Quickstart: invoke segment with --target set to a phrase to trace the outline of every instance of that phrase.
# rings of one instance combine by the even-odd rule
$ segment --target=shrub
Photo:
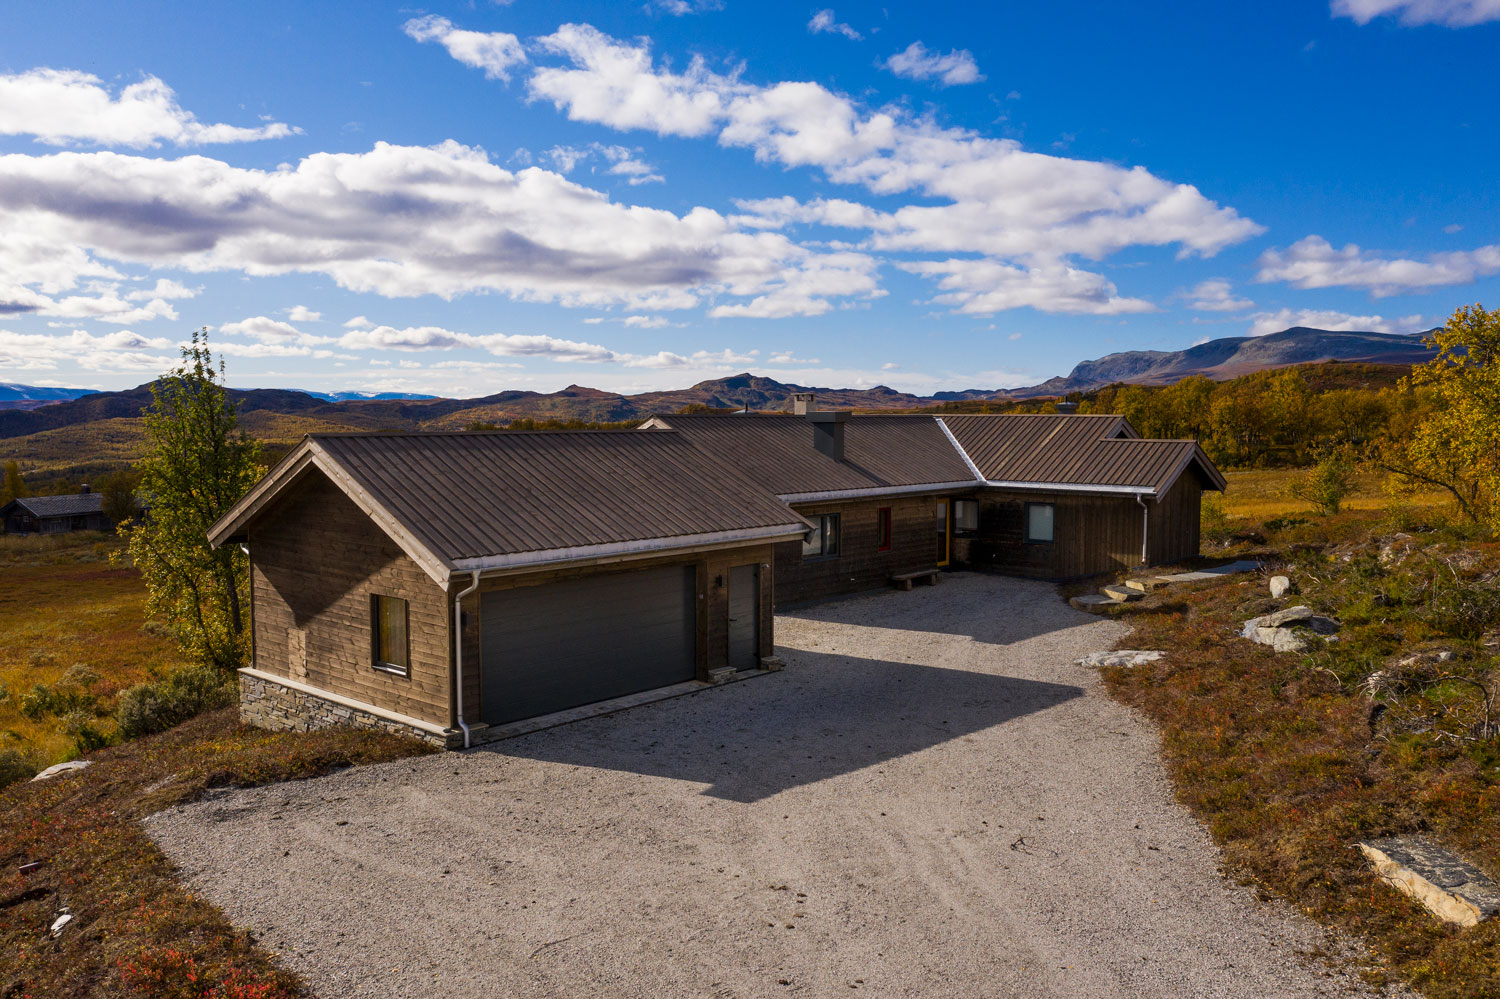
[[[1478,639],[1490,628],[1500,623],[1500,587],[1493,581],[1463,579],[1454,574],[1439,571],[1434,577],[1430,588],[1426,615],[1432,626],[1444,634],[1470,640]]]
[[[175,671],[160,679],[129,688],[120,695],[116,716],[120,737],[130,739],[167,730],[202,712],[227,706],[233,702],[236,695],[234,676],[207,666],[190,666]]]
[[[88,753],[108,745],[110,741],[109,737],[93,726],[94,716],[92,711],[76,709],[64,716],[62,728],[64,732],[74,739],[79,753]]]
[[[39,772],[40,768],[34,756],[29,753],[14,749],[0,750],[0,789],[13,783],[29,780]]]
[[[76,713],[94,713],[99,699],[91,689],[100,679],[100,675],[82,664],[71,666],[54,687],[38,683],[20,698],[19,708],[22,714],[33,721],[50,715],[64,716]]]
[[[1311,503],[1324,514],[1331,516],[1339,512],[1344,498],[1353,490],[1355,467],[1346,456],[1338,452],[1329,452],[1323,456],[1313,468],[1293,483],[1290,489],[1291,496]]]

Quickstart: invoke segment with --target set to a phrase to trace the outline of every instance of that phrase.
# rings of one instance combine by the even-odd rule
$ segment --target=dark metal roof
[[[307,438],[429,551],[450,565],[470,559],[779,527],[798,532],[806,526],[785,505],[674,433],[498,431],[453,433],[317,435]]]
[[[845,459],[839,462],[815,449],[813,424],[801,417],[788,415],[672,415],[653,418],[677,431],[708,452],[732,463],[753,481],[777,495],[790,496],[827,492],[945,485],[974,482],[974,475],[934,419],[920,416],[857,415],[845,423]]]
[[[102,493],[79,493],[64,495],[15,498],[14,503],[39,518],[88,515],[102,512]]]
[[[1194,441],[1142,440],[1123,417],[1099,415],[1003,415],[950,415],[941,418],[985,480],[992,482],[1148,490],[1159,494],[1169,487],[1187,466],[1196,462],[1206,480],[1217,488],[1225,487],[1222,476]]]

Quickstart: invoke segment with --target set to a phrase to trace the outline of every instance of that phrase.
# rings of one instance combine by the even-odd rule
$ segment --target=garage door
[[[482,596],[482,705],[485,721],[496,725],[694,679],[696,675],[695,569],[691,566],[672,566],[584,577],[555,583],[487,593]]]

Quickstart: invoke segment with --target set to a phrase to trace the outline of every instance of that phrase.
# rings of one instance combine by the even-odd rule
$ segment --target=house
[[[870,415],[818,411],[804,396],[798,414],[661,415],[627,431],[310,435],[210,529],[213,545],[243,544],[249,554],[253,664],[241,672],[241,717],[263,727],[301,729],[342,722],[409,732],[451,748],[775,668],[773,610],[777,606],[870,588],[952,565],[1056,579],[1169,561],[1197,554],[1200,492],[1225,487],[1223,478],[1193,441],[1144,441],[1122,417]]]
[[[732,457],[747,476],[782,499],[819,528],[799,547],[788,544],[778,550],[775,564],[777,603],[786,604],[879,586],[894,576],[949,566],[989,569],[1055,581],[1180,560],[1198,553],[1201,492],[1225,489],[1225,480],[1194,441],[1143,440],[1123,417],[1084,415],[854,415],[817,412],[804,395],[801,414],[653,416],[641,428],[677,430],[707,452]]]
[[[19,497],[0,507],[0,522],[8,534],[51,534],[78,531],[106,531],[112,529],[113,523],[103,512],[101,494],[94,493],[86,483],[79,493],[53,496]]]
[[[811,526],[773,496],[674,432],[497,432],[317,435],[306,438],[210,530],[211,543],[246,545],[250,562],[253,665],[241,672],[241,717],[267,728],[304,729],[339,721],[412,733],[444,746],[468,745],[515,722],[650,691],[688,689],[773,667],[773,555],[776,544],[799,543]]]

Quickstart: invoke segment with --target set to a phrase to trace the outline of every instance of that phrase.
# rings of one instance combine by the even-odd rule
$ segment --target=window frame
[[[979,534],[979,520],[980,514],[979,501],[975,499],[956,498],[952,502],[952,532],[955,537],[971,537]],[[967,504],[972,505],[974,526],[970,528],[960,528],[959,523],[959,512],[960,504]]]
[[[877,552],[888,552],[892,550],[893,527],[892,507],[879,507],[877,511],[876,532]]]
[[[410,618],[410,601],[406,598],[393,595],[371,592],[370,597],[371,646],[371,669],[389,674],[404,677],[410,677],[411,647]],[[381,658],[382,601],[397,601],[401,608],[402,619],[402,635],[404,646],[402,651],[405,664],[391,662]]]
[[[1025,516],[1024,535],[1026,544],[1054,544],[1056,532],[1056,514],[1055,503],[1049,502],[1026,502],[1025,507]],[[1045,507],[1051,509],[1051,537],[1042,539],[1032,537],[1032,509],[1037,507]]]
[[[819,550],[815,552],[808,552],[805,541],[802,556],[803,562],[839,558],[841,543],[841,515],[837,513],[818,514],[806,515],[806,519],[817,522],[817,529],[819,540]],[[834,539],[831,551],[829,541],[830,533]],[[828,530],[832,525],[832,531]]]

